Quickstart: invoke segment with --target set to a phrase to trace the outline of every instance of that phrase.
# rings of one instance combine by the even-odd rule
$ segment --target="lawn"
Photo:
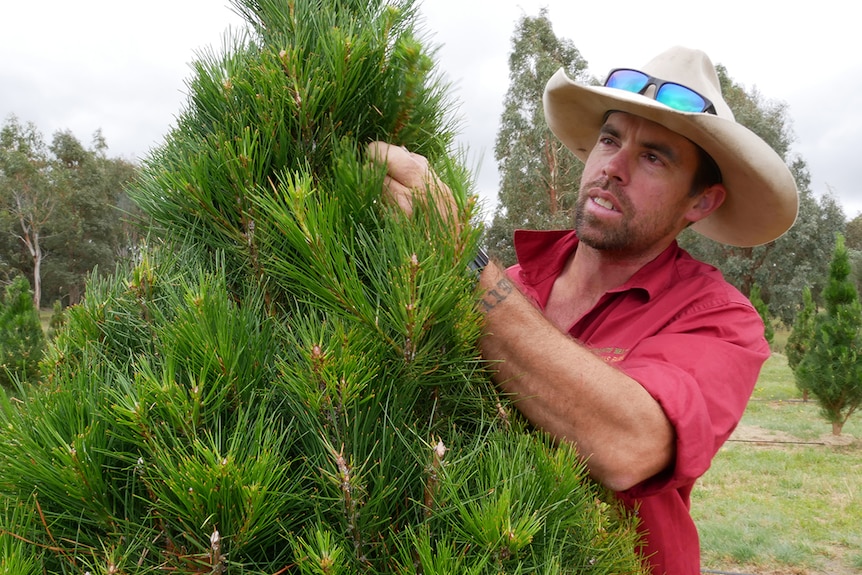
[[[40,322],[44,332],[47,334],[49,330],[51,318],[53,314],[53,309],[41,309],[39,313],[40,318]]]
[[[704,571],[761,574],[818,574],[847,575],[862,571],[862,412],[853,415],[838,438],[831,435],[831,424],[822,419],[814,402],[803,403],[793,381],[793,376],[783,355],[774,354],[765,366],[738,431],[717,455],[709,472],[700,480],[693,493],[692,512],[701,534],[702,562]]]

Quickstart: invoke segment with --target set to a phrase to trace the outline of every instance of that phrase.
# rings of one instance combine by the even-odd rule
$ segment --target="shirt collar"
[[[524,230],[516,230],[514,236],[514,245],[521,271],[521,277],[526,284],[534,286],[560,274],[569,257],[577,247],[579,240],[573,230],[552,230],[546,231]],[[663,252],[636,272],[626,283],[608,292],[621,292],[633,289],[640,289],[645,291],[650,299],[670,286],[676,274],[676,267],[671,263],[686,255],[675,240]]]

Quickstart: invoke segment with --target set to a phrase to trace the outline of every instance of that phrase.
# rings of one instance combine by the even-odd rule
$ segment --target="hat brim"
[[[548,82],[544,95],[545,114],[550,129],[576,156],[585,161],[596,142],[607,113],[611,111],[626,112],[655,122],[689,139],[712,157],[719,167],[727,195],[722,205],[706,218],[694,224],[692,228],[707,237],[724,244],[741,247],[757,246],[777,239],[794,224],[798,211],[798,194],[794,178],[784,161],[766,142],[741,124],[712,114],[679,112],[645,96],[612,88],[581,85],[571,80],[561,68]]]

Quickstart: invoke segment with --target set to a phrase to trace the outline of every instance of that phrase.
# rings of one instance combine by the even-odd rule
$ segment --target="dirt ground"
[[[802,440],[792,435],[783,432],[765,429],[758,426],[750,425],[740,424],[731,436],[731,440],[741,441],[755,443],[761,442],[767,445],[773,442],[779,446],[783,443],[791,444],[796,443],[800,444],[817,443],[832,446],[847,446],[855,443],[858,439],[851,435],[845,433],[839,436],[836,436],[830,433],[825,434],[814,440]]]
[[[820,569],[813,571],[801,568],[786,568],[779,570],[769,569],[765,570],[756,568],[744,569],[733,573],[732,575],[860,575],[860,571],[834,562],[832,565],[828,564]],[[731,575],[729,572],[723,572],[723,575]]]

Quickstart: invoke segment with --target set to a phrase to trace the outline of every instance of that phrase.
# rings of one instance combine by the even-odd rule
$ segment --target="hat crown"
[[[679,46],[675,46],[658,55],[643,66],[642,71],[657,78],[683,85],[696,91],[710,100],[714,104],[717,116],[733,121],[735,120],[733,113],[723,98],[719,79],[715,67],[707,54],[700,50]]]

